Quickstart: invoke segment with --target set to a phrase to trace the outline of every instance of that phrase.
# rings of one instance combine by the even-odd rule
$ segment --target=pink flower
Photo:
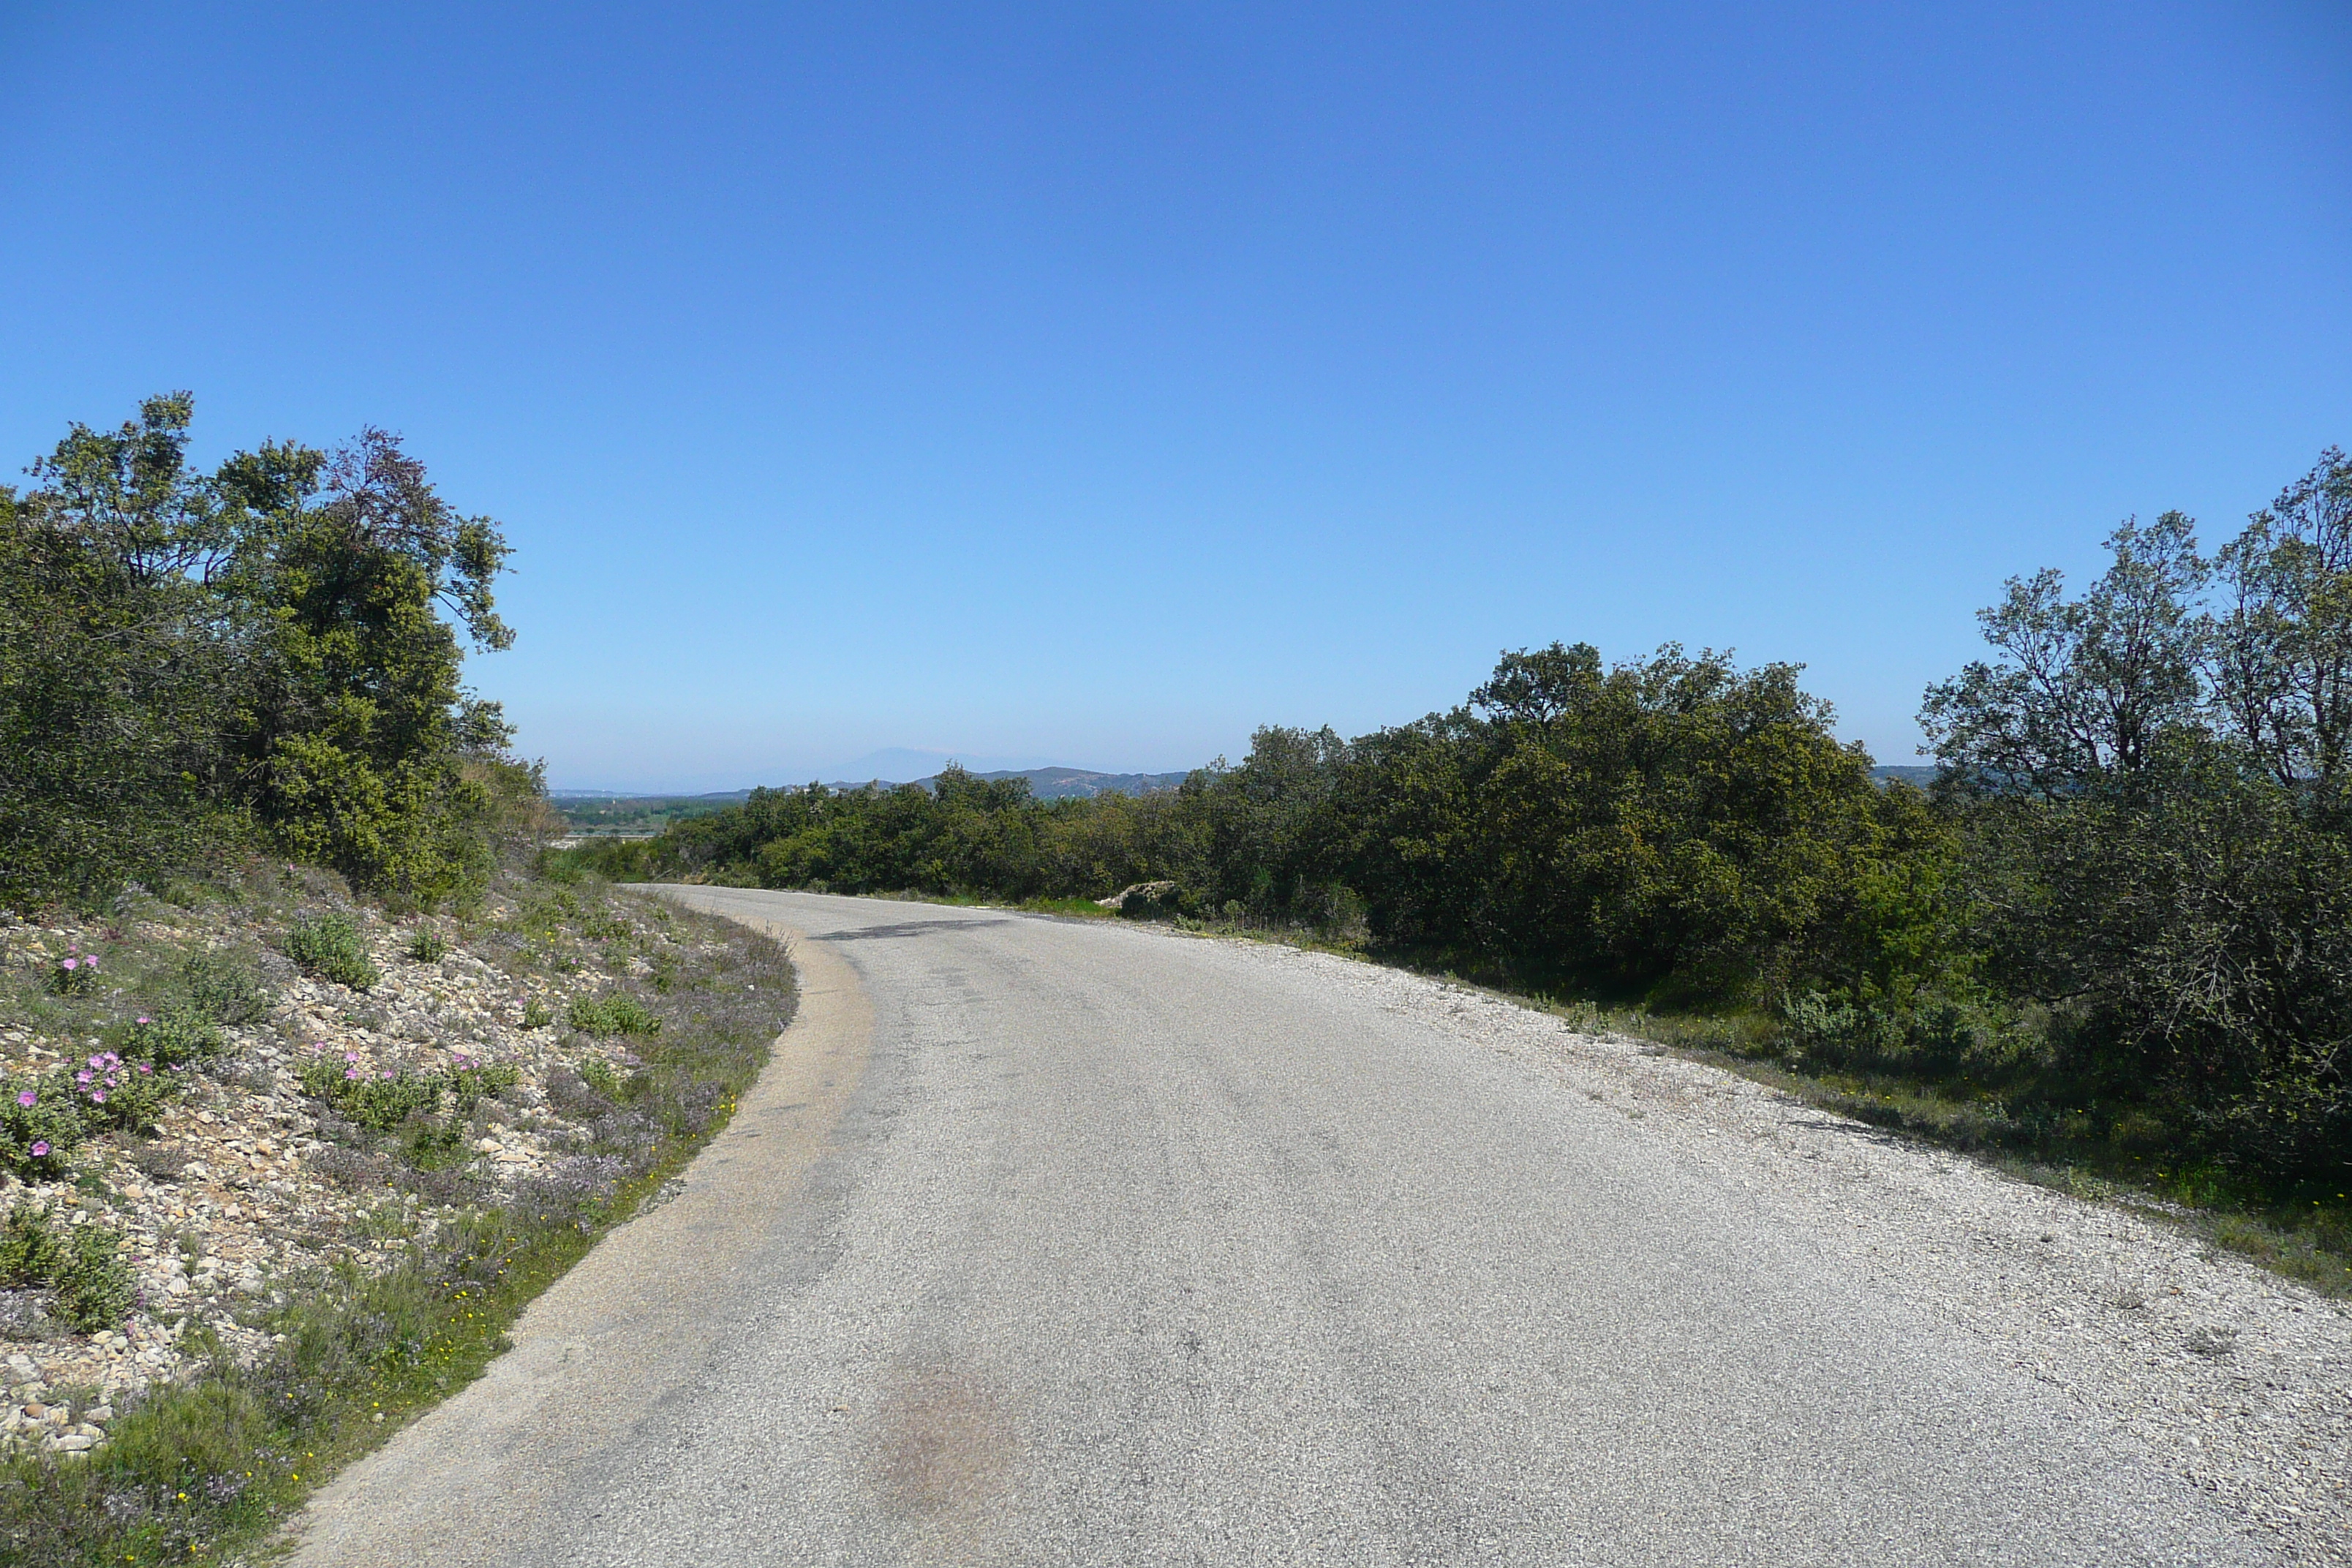
[[[36,1141],[31,1147],[31,1154],[37,1158],[47,1156],[50,1152],[50,1144],[46,1141]]]
[[[93,1103],[101,1104],[105,1102],[107,1098],[106,1092],[102,1089],[93,1089],[90,1098]]]
[[[26,1090],[19,1093],[16,1100],[20,1106],[26,1107],[32,1107],[37,1103],[37,1096],[34,1091]]]
[[[355,1063],[360,1059],[359,1055],[356,1051],[345,1052],[345,1059],[349,1062]]]
[[[347,1068],[344,1077],[348,1080],[356,1079],[361,1076],[356,1067]]]
[[[65,971],[73,972],[79,968],[79,961],[74,958],[68,958],[63,961],[61,966]]]
[[[93,1074],[88,1070],[84,1070],[77,1075],[77,1084],[87,1085],[92,1081]]]
[[[149,1017],[142,1016],[136,1019],[136,1023],[140,1026],[148,1026],[152,1021]]]
[[[152,1074],[152,1069],[151,1064],[142,1062],[138,1066],[138,1071],[143,1074]]]
[[[394,1077],[394,1072],[391,1069],[384,1069],[382,1074],[382,1078],[387,1081],[392,1080]]]

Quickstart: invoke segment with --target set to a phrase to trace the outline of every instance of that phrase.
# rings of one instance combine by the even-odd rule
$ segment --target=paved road
[[[302,1562],[320,1564],[1034,1563],[2091,1564],[2264,1563],[2266,1552],[2084,1408],[1895,1290],[1809,1226],[1552,1077],[1265,950],[1100,923],[805,895],[686,889],[693,904],[797,930],[807,997],[775,1068],[675,1203],[623,1229],[536,1308],[499,1370],[336,1484],[311,1513]]]

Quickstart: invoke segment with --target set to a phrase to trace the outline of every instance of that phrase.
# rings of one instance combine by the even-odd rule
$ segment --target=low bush
[[[69,1085],[64,1086],[88,1137],[113,1131],[144,1132],[152,1129],[163,1104],[177,1091],[178,1080],[172,1068],[159,1074],[151,1062],[127,1061],[115,1052],[104,1051],[92,1055],[72,1073]]]
[[[612,993],[601,997],[580,997],[572,1002],[567,1018],[572,1028],[595,1036],[652,1036],[659,1033],[663,1023],[637,999],[625,993]]]
[[[100,963],[98,954],[80,952],[77,947],[58,963],[50,973],[50,986],[58,994],[73,996],[87,995],[96,991],[100,977]]]
[[[403,951],[411,961],[420,963],[436,963],[446,956],[449,949],[447,942],[436,932],[427,929],[420,929],[413,936]]]
[[[72,1096],[60,1075],[47,1075],[33,1084],[19,1079],[10,1081],[0,1103],[0,1165],[22,1178],[53,1179],[66,1173],[68,1155],[83,1138],[82,1124]]]
[[[298,920],[286,932],[283,948],[288,957],[306,973],[362,993],[371,988],[379,976],[355,922],[349,916],[332,914]]]
[[[18,1204],[0,1222],[0,1287],[48,1290],[53,1296],[52,1314],[81,1331],[89,1332],[119,1324],[136,1299],[135,1278],[121,1254],[121,1234],[101,1225],[58,1226],[46,1207]]]
[[[450,1068],[425,1072],[386,1069],[372,1072],[360,1066],[356,1052],[341,1057],[316,1056],[302,1066],[298,1076],[304,1092],[326,1103],[337,1117],[372,1131],[389,1132],[402,1128],[415,1118],[438,1118],[446,1100],[450,1114],[461,1118],[470,1113],[479,1101],[511,1089],[519,1080],[515,1068],[488,1065],[460,1057]]]
[[[151,1016],[139,1016],[125,1032],[125,1043],[134,1058],[142,1058],[171,1067],[179,1067],[216,1058],[226,1049],[226,1041],[211,1016],[194,1005],[182,1004]]]
[[[191,952],[182,961],[178,979],[186,1000],[196,1013],[219,1024],[234,1026],[256,1022],[266,1016],[272,998],[261,984],[249,959],[234,950],[218,949]]]

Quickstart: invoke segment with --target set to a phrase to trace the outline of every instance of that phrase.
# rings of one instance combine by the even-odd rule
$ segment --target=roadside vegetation
[[[1938,767],[1928,789],[1881,780],[1786,664],[1743,670],[1726,655],[1668,649],[1614,666],[1583,644],[1510,653],[1461,708],[1360,737],[1270,727],[1239,764],[1210,766],[1169,794],[1040,802],[1020,782],[945,772],[931,787],[765,790],[641,843],[583,845],[568,862],[611,876],[1020,900],[1097,900],[1142,883],[1171,886],[1126,908],[1196,925],[1291,932],[1579,1007],[1775,1072],[1872,1121],[2187,1206],[2305,1276],[2343,1289],[2352,1239],[2352,463],[2333,449],[2210,555],[2178,512],[2114,532],[2105,573],[2075,593],[2053,571],[2018,579],[1981,617],[1989,655],[1927,692],[1922,717]]]
[[[273,443],[199,473],[186,460],[190,400],[156,398],[116,432],[75,427],[18,490],[0,488],[0,1562],[41,1565],[216,1561],[256,1543],[339,1467],[482,1371],[529,1300],[664,1184],[730,1116],[795,1002],[787,955],[744,929],[535,869],[537,847],[561,826],[497,710],[463,688],[463,652],[508,645],[490,590],[507,551],[493,523],[447,508],[394,438],[372,430],[337,454]]]

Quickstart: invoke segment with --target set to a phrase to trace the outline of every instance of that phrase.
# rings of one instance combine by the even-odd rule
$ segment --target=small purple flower
[[[107,1098],[106,1092],[102,1089],[94,1089],[90,1097],[93,1103],[101,1104],[105,1102]]]
[[[147,1016],[142,1016],[136,1019],[136,1023],[140,1026],[147,1026],[152,1021]]]
[[[345,1052],[345,1058],[347,1062],[356,1063],[360,1060],[359,1054],[355,1051]]]
[[[36,1158],[46,1157],[50,1152],[50,1144],[46,1141],[36,1141],[31,1147],[31,1154]]]
[[[142,1062],[138,1066],[138,1071],[142,1074],[152,1074],[152,1068],[151,1064]]]
[[[37,1096],[36,1092],[29,1090],[20,1091],[17,1097],[17,1101],[20,1106],[31,1108],[37,1103]]]
[[[344,1077],[348,1080],[357,1079],[361,1076],[359,1070],[356,1067],[347,1068]]]
[[[83,1070],[77,1075],[77,1083],[85,1086],[92,1082],[93,1075],[89,1070]]]
[[[387,1068],[383,1071],[382,1078],[388,1082],[395,1077],[394,1070]]]
[[[76,971],[79,966],[79,961],[70,957],[62,961],[61,968],[69,973]]]

